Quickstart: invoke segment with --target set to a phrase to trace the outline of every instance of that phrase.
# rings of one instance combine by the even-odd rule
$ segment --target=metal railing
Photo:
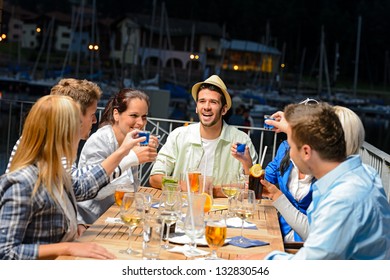
[[[11,100],[0,100],[0,126],[1,130],[0,145],[0,175],[4,172],[13,146],[21,133],[25,116],[31,107],[33,102]],[[390,155],[378,149],[365,141],[360,152],[363,162],[371,166],[379,172],[389,203],[390,201]],[[264,129],[256,127],[236,126],[238,129],[248,130],[248,135],[250,136],[259,156],[259,162],[263,155],[264,147],[268,147],[264,162],[264,165],[273,159],[280,140],[278,134]],[[147,129],[152,133],[160,136],[160,147],[164,144],[170,132],[177,127],[190,122],[178,120],[148,117]],[[152,164],[148,163],[142,165],[140,174],[141,178],[141,183],[148,186],[148,179]],[[104,107],[99,107],[97,113],[98,120],[100,120]]]
[[[389,202],[390,204],[390,155],[380,150],[365,141],[360,151],[360,154],[363,162],[377,170],[381,178],[383,186],[385,190]]]

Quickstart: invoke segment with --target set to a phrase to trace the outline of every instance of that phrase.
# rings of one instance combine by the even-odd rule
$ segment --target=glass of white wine
[[[209,260],[218,260],[222,259],[217,256],[217,250],[224,245],[227,234],[226,215],[219,213],[210,213],[207,219],[206,223],[205,234],[205,238],[209,247],[211,250],[211,255],[205,259]]]
[[[229,216],[232,216],[234,214],[232,210],[232,202],[234,198],[239,192],[240,190],[244,188],[244,183],[236,180],[234,180],[226,184],[222,184],[221,188],[222,192],[228,199],[228,212]]]
[[[142,193],[126,193],[123,198],[122,203],[120,209],[120,217],[124,224],[128,226],[129,230],[129,238],[128,247],[126,250],[122,250],[119,252],[131,255],[136,255],[140,253],[132,248],[131,243],[133,230],[141,223],[144,217],[145,211],[144,202],[144,198]]]
[[[238,193],[237,197],[236,202],[234,206],[234,210],[233,210],[236,216],[240,218],[242,220],[241,231],[240,239],[237,241],[243,244],[247,242],[243,236],[243,232],[244,226],[245,221],[253,217],[256,207],[256,199],[255,192],[252,190],[242,190]]]

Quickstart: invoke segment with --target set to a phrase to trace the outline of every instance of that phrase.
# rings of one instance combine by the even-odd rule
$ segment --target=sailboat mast
[[[358,70],[359,61],[360,45],[361,29],[362,19],[360,15],[358,18],[358,22],[357,39],[356,48],[355,67],[354,77],[353,92],[354,96],[356,96],[357,92],[357,88]]]

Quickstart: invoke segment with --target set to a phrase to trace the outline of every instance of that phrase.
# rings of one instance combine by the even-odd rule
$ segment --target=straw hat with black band
[[[202,84],[210,84],[215,86],[219,88],[223,93],[225,97],[227,105],[227,109],[228,111],[231,107],[232,103],[231,98],[227,90],[227,88],[223,81],[222,81],[218,75],[213,75],[209,77],[209,78],[202,82],[196,83],[192,88],[192,95],[195,101],[197,101],[197,96],[199,88]]]

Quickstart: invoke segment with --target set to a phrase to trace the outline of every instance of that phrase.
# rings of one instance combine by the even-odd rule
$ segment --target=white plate
[[[169,238],[169,241],[172,243],[183,245],[187,244],[190,242],[190,238],[186,235],[179,235]],[[197,246],[208,246],[205,236],[201,236],[203,237],[196,239],[196,242]],[[230,238],[226,238],[224,244],[227,244],[230,240]]]

